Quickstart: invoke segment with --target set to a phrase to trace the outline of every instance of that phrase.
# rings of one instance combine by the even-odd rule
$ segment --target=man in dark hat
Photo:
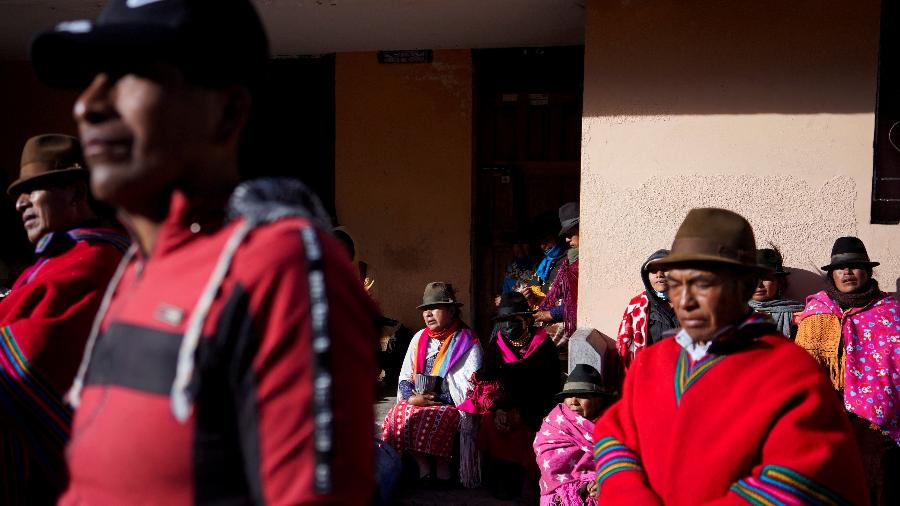
[[[871,261],[863,243],[858,237],[840,237],[833,244],[830,263],[824,266],[826,289],[808,297],[800,318],[796,342],[810,353],[825,369],[838,393],[842,396],[862,452],[872,503],[877,505],[900,504],[900,486],[895,478],[900,474],[900,385],[900,305],[895,298],[880,290],[878,283],[873,277],[873,268],[880,263]]]
[[[757,264],[755,239],[750,224],[740,215],[720,208],[692,209],[678,230],[669,255],[650,263],[650,268],[667,270],[669,295],[681,326],[672,339],[666,339],[639,354],[626,375],[622,399],[599,420],[595,433],[599,499],[601,504],[735,504],[745,502],[859,504],[867,502],[861,460],[848,423],[829,385],[812,359],[780,334],[768,317],[752,312],[747,303],[766,268]]]
[[[74,108],[95,195],[123,213],[137,243],[111,286],[69,398],[77,408],[73,425],[80,438],[66,453],[71,480],[61,504],[184,504],[191,503],[364,504],[374,491],[372,437],[375,365],[376,311],[337,240],[329,235],[330,223],[316,197],[295,180],[239,182],[242,137],[269,53],[263,26],[250,0],[110,0],[96,20],[67,22],[33,40],[31,57],[38,76],[47,84],[84,88]]]
[[[561,329],[552,331],[553,340],[560,351],[560,359],[565,362],[567,354],[569,338],[576,329],[577,321],[578,277],[579,218],[579,206],[577,202],[569,202],[560,207],[559,211],[560,229],[559,236],[564,237],[569,246],[551,287],[534,317],[536,321],[545,324],[562,323]]]
[[[779,250],[774,248],[763,248],[757,250],[757,263],[766,268],[770,271],[762,275],[749,303],[750,307],[758,312],[768,314],[774,321],[779,331],[787,337],[793,339],[797,331],[797,326],[794,322],[795,315],[802,311],[804,306],[802,302],[784,298],[784,292],[787,287],[787,279],[790,273],[784,269],[782,256]]]
[[[6,414],[0,418],[0,452],[3,456],[0,477],[0,496],[5,504],[52,504],[65,485],[66,476],[62,450],[70,431],[71,411],[62,403],[62,396],[74,378],[94,316],[101,302],[104,290],[128,245],[127,237],[99,215],[88,188],[88,174],[77,138],[64,135],[47,134],[33,137],[26,142],[21,159],[20,177],[8,187],[8,194],[16,199],[15,207],[21,216],[28,239],[34,246],[38,260],[19,277],[8,296],[0,300],[0,345],[7,360],[0,361],[0,398]]]
[[[538,466],[541,472],[540,486],[543,504],[587,505],[593,506],[597,503],[590,495],[596,492],[595,472],[592,451],[594,445],[592,436],[597,419],[617,398],[616,392],[608,388],[601,374],[592,366],[585,364],[577,364],[569,375],[563,389],[556,397],[559,402],[544,419],[533,444]]]

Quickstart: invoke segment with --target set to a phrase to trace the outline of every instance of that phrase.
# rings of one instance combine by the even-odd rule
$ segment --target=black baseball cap
[[[197,84],[213,86],[236,84],[253,84],[262,77],[269,54],[266,33],[256,10],[249,0],[109,0],[96,21],[82,20],[61,22],[54,30],[38,34],[31,44],[31,62],[40,80],[51,86],[70,88],[85,88],[100,71],[128,71],[147,63],[160,62],[173,64],[180,68],[188,80]]]

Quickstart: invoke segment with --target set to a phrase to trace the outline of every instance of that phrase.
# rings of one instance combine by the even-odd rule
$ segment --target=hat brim
[[[646,267],[648,271],[653,272],[659,270],[667,271],[687,264],[707,263],[736,268],[760,274],[770,274],[774,272],[774,269],[756,264],[748,264],[735,260],[724,258],[720,256],[703,254],[695,253],[697,254],[671,254],[667,256],[647,263]]]
[[[460,302],[431,302],[433,303],[422,304],[415,307],[418,309],[423,309],[428,307],[445,306],[455,306],[459,307],[465,305]]]
[[[23,193],[26,188],[32,187],[55,180],[59,180],[76,176],[90,177],[87,169],[83,168],[70,167],[66,169],[56,170],[27,177],[17,179],[8,186],[7,191],[7,195],[14,196]]]
[[[503,315],[497,315],[491,318],[493,322],[494,321],[502,321],[510,319],[519,316],[532,316],[538,311],[534,310],[528,310],[530,311],[511,313]]]
[[[843,267],[852,265],[859,266],[863,266],[873,268],[881,264],[880,262],[864,261],[848,261],[844,262],[840,262],[823,266],[822,265],[821,270],[828,272]]]
[[[563,236],[573,229],[579,226],[579,221],[581,221],[577,218],[572,220],[568,220],[562,224],[562,228],[558,234],[558,236]]]
[[[556,394],[555,398],[559,401],[568,397],[576,396],[581,395],[588,395],[600,397],[609,397],[607,398],[615,397],[615,394],[602,390],[576,389],[571,390],[564,390]]]
[[[132,66],[154,61],[175,61],[179,57],[177,32],[167,26],[130,23],[91,25],[89,30],[81,32],[65,31],[50,31],[41,33],[32,41],[30,58],[34,69],[39,79],[46,84],[54,87],[78,89],[86,87],[99,72],[125,66]]]

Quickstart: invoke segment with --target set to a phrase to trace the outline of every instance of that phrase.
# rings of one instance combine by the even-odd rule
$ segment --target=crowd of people
[[[506,292],[499,297],[495,326],[466,365],[473,374],[454,369],[454,395],[424,387],[423,374],[445,376],[437,369],[403,369],[398,403],[385,420],[385,441],[419,461],[431,453],[446,463],[451,443],[443,439],[439,454],[404,444],[409,441],[425,442],[458,430],[461,483],[469,485],[483,478],[497,498],[519,497],[543,504],[705,504],[709,503],[802,504],[896,504],[900,499],[894,477],[900,475],[900,317],[896,297],[879,289],[865,245],[856,237],[837,238],[828,265],[822,267],[825,290],[809,296],[805,304],[784,298],[789,273],[777,248],[758,248],[749,222],[734,212],[706,207],[689,212],[670,247],[652,253],[640,268],[645,289],[627,304],[617,338],[617,350],[625,375],[621,384],[616,371],[598,371],[589,364],[576,364],[559,392],[561,373],[547,323],[563,320],[565,297],[535,299],[545,278],[527,274],[527,266],[517,257],[508,272],[535,284],[505,283]],[[450,290],[443,298],[430,296],[428,287],[421,307],[427,327],[410,346],[406,359],[413,363],[441,356],[447,333],[465,327],[454,319],[444,327],[433,311],[451,311],[457,318],[460,302]],[[452,427],[423,432],[420,424],[432,425],[432,419],[406,407],[421,392]],[[537,273],[561,258],[558,276],[577,263],[577,255],[562,254],[554,243],[543,243],[545,256],[533,266]],[[568,218],[572,203],[560,208],[561,236],[577,249],[578,218]],[[485,476],[473,475],[472,426]],[[435,484],[427,467],[419,466],[419,485]],[[549,301],[556,316],[537,321]],[[445,415],[455,406],[467,423]],[[570,280],[548,282],[565,293]],[[446,468],[437,479],[447,480]]]
[[[486,486],[495,497],[545,505],[650,504],[900,504],[900,303],[878,285],[865,244],[857,237],[837,237],[822,275],[825,288],[802,302],[785,298],[789,272],[777,247],[760,249],[749,221],[731,210],[691,209],[667,248],[651,253],[637,273],[645,289],[627,302],[615,339],[618,370],[579,363],[569,370],[567,350],[578,321],[579,203],[564,203],[552,230],[543,227],[533,239],[541,254],[531,258],[529,240],[516,244],[489,335],[479,336],[462,320],[462,301],[450,281],[429,282],[418,306],[425,326],[413,336],[400,367],[395,402],[383,420],[373,454],[371,406],[375,403],[375,346],[388,322],[374,302],[375,270],[356,257],[356,244],[346,228],[334,229],[317,198],[295,179],[241,181],[242,140],[268,50],[265,32],[252,4],[246,0],[138,2],[110,0],[96,22],[66,22],[32,42],[32,65],[45,84],[82,89],[73,109],[80,137],[42,133],[24,143],[18,177],[8,188],[37,258],[0,297],[0,498],[3,504],[366,504],[390,502],[390,487],[405,466],[415,487]]]

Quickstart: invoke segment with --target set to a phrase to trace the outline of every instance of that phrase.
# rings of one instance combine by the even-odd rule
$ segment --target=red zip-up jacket
[[[207,207],[176,192],[151,254],[136,254],[123,270],[105,312],[96,341],[89,347],[67,460],[72,479],[60,504],[336,504],[367,504],[374,491],[373,411],[375,367],[376,311],[337,241],[312,225],[310,219],[288,213],[253,224],[245,216],[225,223],[221,207]],[[213,295],[194,353],[189,345],[191,317],[201,309],[203,292]],[[242,226],[250,230],[238,244],[220,282],[210,282]],[[176,378],[183,370],[190,370],[186,402],[179,398]]]

